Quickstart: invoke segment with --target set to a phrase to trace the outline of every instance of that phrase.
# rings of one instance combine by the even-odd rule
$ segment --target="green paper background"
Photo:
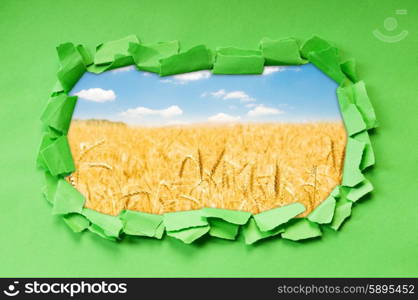
[[[319,1],[248,1],[240,0],[180,1],[76,0],[21,1],[1,0],[0,5],[0,51],[1,55],[0,122],[1,127],[0,168],[0,237],[0,276],[110,276],[204,276],[269,276],[347,277],[360,276],[418,276],[418,212],[416,179],[418,174],[417,152],[418,146],[417,126],[418,46],[417,2],[413,0],[397,1],[393,0]],[[149,43],[178,39],[183,50],[203,43],[212,49],[227,46],[256,49],[260,40],[266,36],[273,38],[293,36],[304,39],[316,34],[335,43],[347,57],[355,57],[358,63],[359,77],[366,82],[381,127],[371,136],[376,155],[377,165],[366,174],[375,187],[373,194],[359,201],[350,219],[337,234],[328,229],[322,239],[299,243],[274,238],[252,246],[208,237],[189,246],[168,236],[162,240],[127,238],[121,243],[113,243],[92,234],[73,234],[61,219],[51,215],[51,209],[41,194],[43,174],[35,169],[35,160],[41,135],[40,115],[55,82],[58,63],[55,47],[60,43],[69,41],[94,46],[102,42],[120,38],[130,34],[137,34],[142,42]],[[405,39],[396,43],[384,43],[371,33],[378,28],[384,33],[383,21],[390,16],[397,17],[399,28],[410,31]],[[408,15],[396,16],[396,9],[408,9]]]

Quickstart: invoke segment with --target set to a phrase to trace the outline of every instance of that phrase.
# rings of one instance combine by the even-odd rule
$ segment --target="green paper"
[[[134,64],[134,61],[132,57],[130,56],[125,56],[117,54],[117,56],[116,54],[114,60],[111,64],[107,66],[105,70],[110,70],[119,68],[132,65]]]
[[[54,203],[54,199],[58,183],[59,178],[55,176],[53,176],[48,172],[44,172],[45,182],[45,186],[43,190],[44,195],[47,201],[52,204]]]
[[[123,224],[123,231],[127,234],[132,235],[154,237],[161,238],[161,226],[163,222],[163,215],[151,214],[142,212],[127,210],[120,215],[120,218]],[[163,230],[164,232],[164,226],[162,226]]]
[[[301,48],[301,53],[304,58],[308,58],[309,53],[312,52],[318,52],[329,48],[333,48],[336,50],[329,42],[317,36],[314,36],[304,42]]]
[[[369,98],[367,92],[365,85],[363,81],[356,82],[357,83],[342,87],[342,86],[337,89],[337,94],[341,105],[341,101],[343,101],[345,106],[348,102],[349,103],[355,104],[361,115],[366,125],[366,128],[369,129],[377,127],[376,115],[373,108]]]
[[[295,241],[318,237],[322,235],[322,233],[318,224],[311,222],[308,220],[304,218],[296,220],[294,222],[285,228],[285,231],[281,234],[282,238],[283,238]]]
[[[337,185],[337,187],[336,185],[332,191],[331,190],[330,196],[334,197],[335,198],[341,197],[340,196],[340,187],[342,186]]]
[[[337,231],[343,223],[351,214],[352,203],[344,199],[340,199],[337,203],[334,215],[334,217],[330,225],[331,228]]]
[[[308,53],[308,58],[310,62],[311,62],[331,78],[335,80],[337,83],[341,84],[346,78],[345,74],[342,71],[340,65],[338,51],[336,48],[331,47],[320,51],[313,51]]]
[[[165,231],[165,228],[164,223],[160,223],[160,224],[157,228],[155,232],[154,238],[161,239]]]
[[[129,43],[139,43],[138,38],[134,35],[130,35],[128,36],[117,40],[106,42],[101,44],[96,47],[96,53],[94,59],[94,64],[97,65],[110,64],[114,62],[117,55],[120,58],[130,56],[129,49]]]
[[[111,240],[118,238],[123,226],[122,222],[118,216],[113,216],[101,213],[90,209],[84,208],[81,213],[93,224],[89,228],[89,230],[103,237],[107,238]]]
[[[124,56],[116,54],[113,62],[109,64],[101,65],[90,65],[87,69],[88,71],[92,73],[99,74],[105,71],[106,71],[127,66],[134,64],[133,58],[130,56]]]
[[[357,134],[353,136],[354,139],[361,142],[365,143],[365,148],[363,154],[362,161],[361,159],[360,169],[363,170],[370,166],[371,166],[375,164],[375,157],[372,145],[367,131],[363,131],[363,132]]]
[[[198,239],[204,235],[209,231],[210,227],[208,224],[207,226],[197,227],[184,229],[179,231],[167,231],[167,235],[178,239],[182,241],[187,244],[189,244]]]
[[[77,213],[70,213],[72,214],[65,215],[63,218],[64,222],[69,226],[72,231],[77,233],[83,231],[89,227],[90,223],[88,219],[82,215]]]
[[[91,224],[88,228],[89,231],[101,237],[102,238],[115,242],[119,239],[118,238],[107,234],[104,229],[94,224]]]
[[[40,119],[47,125],[62,133],[63,134],[67,134],[70,125],[73,112],[77,101],[77,97],[75,96],[70,97],[64,94],[61,94],[57,96],[50,98],[46,107]]]
[[[247,245],[250,245],[260,240],[270,237],[275,236],[283,232],[284,232],[284,228],[282,226],[278,227],[275,229],[270,231],[266,231],[262,232],[258,227],[254,219],[255,218],[250,218],[249,222],[244,226],[243,231],[244,238]]]
[[[359,185],[352,188],[350,190],[346,196],[347,199],[353,202],[355,202],[364,196],[372,191],[373,191],[373,186],[370,181],[369,182],[366,178],[364,181],[359,184]]]
[[[160,59],[160,75],[163,76],[178,74],[207,69],[211,68],[213,64],[212,60],[212,54],[206,46],[202,45],[199,45],[192,48],[185,52],[173,55],[169,57]]]
[[[235,240],[239,230],[239,225],[230,223],[220,219],[214,218],[213,218],[209,220],[210,228],[209,235],[214,237],[223,238],[221,239]]]
[[[83,195],[69,183],[65,179],[60,179],[57,184],[57,185],[53,202],[52,214],[57,214],[80,213],[82,210],[84,205],[85,199]]]
[[[336,202],[335,198],[331,195],[325,200],[311,212],[308,216],[308,220],[316,223],[323,224],[327,224],[331,222],[333,218]]]
[[[362,131],[366,130],[366,124],[365,124],[361,115],[357,108],[354,104],[348,104],[347,106],[343,107],[342,108],[341,112],[343,116],[344,122],[345,127],[349,137],[350,136],[351,136]]]
[[[160,64],[159,60],[170,56],[178,54],[179,49],[179,45],[178,41],[171,41],[169,42],[165,42],[147,45],[144,45],[133,43],[130,44],[129,50],[138,69],[149,72],[160,73]]]
[[[265,65],[299,65],[307,62],[303,59],[302,59],[300,55],[299,46],[295,38],[288,38],[277,40],[273,40],[269,38],[263,38],[260,43],[260,48],[265,59]]]
[[[268,231],[272,230],[280,225],[285,223],[294,217],[305,211],[305,206],[300,203],[297,202],[284,206],[268,210],[255,215],[254,214],[254,219],[257,225],[261,231]]]
[[[202,214],[202,210],[192,210],[190,211],[185,211],[166,213],[163,216],[163,220],[167,231],[176,231],[192,227],[205,226],[209,224]]]
[[[264,67],[264,59],[261,51],[241,49],[239,48],[227,47],[229,48],[220,48],[217,50],[216,57],[212,72],[215,74],[262,74]]]
[[[348,138],[346,146],[345,155],[342,185],[351,187],[356,185],[365,179],[360,169],[360,165],[362,158],[363,152],[365,147],[365,143],[356,140],[352,138]]]
[[[108,70],[111,65],[112,64],[102,65],[97,65],[93,64],[87,67],[87,71],[95,74],[99,74],[107,70]]]
[[[87,66],[93,64],[94,61],[92,53],[83,45],[80,44],[79,46],[78,44],[76,48],[80,55],[85,66]]]
[[[67,92],[71,90],[72,88],[82,76],[86,70],[86,67],[84,63],[83,58],[80,53],[72,43],[66,43],[58,46],[57,51],[61,64],[61,66],[57,74],[57,76],[63,90]]]
[[[61,136],[52,142],[42,150],[41,149],[41,154],[45,164],[50,173],[55,176],[55,175],[68,174],[74,172],[75,168],[69,144],[66,136]]]
[[[64,93],[64,90],[59,80],[57,80],[53,88],[50,96],[53,97],[57,96],[62,93]]]
[[[377,122],[375,113],[372,105],[368,96],[364,81],[360,81],[352,85],[352,86],[355,103],[363,117],[364,120],[367,126],[367,129],[369,129],[377,127]]]
[[[56,139],[55,135],[49,132],[44,132],[42,138],[41,143],[39,147],[38,153],[36,161],[36,166],[41,168],[46,169],[48,168],[46,163],[42,155],[42,151],[54,142]]]
[[[209,218],[216,218],[221,219],[227,222],[240,225],[244,225],[248,221],[251,216],[251,213],[245,211],[231,210],[227,209],[211,208],[204,208],[201,210],[203,216]]]
[[[354,83],[358,81],[358,79],[356,71],[356,64],[354,59],[349,59],[340,64],[342,72]]]

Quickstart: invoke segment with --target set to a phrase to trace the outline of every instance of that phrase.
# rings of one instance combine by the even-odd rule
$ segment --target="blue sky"
[[[99,75],[86,73],[70,93],[78,95],[79,99],[73,117],[79,119],[105,119],[125,122],[131,124],[157,126],[163,125],[211,122],[284,122],[329,121],[341,120],[336,94],[337,84],[311,64],[300,66],[266,67],[263,75],[213,75],[208,70],[165,77],[160,77],[154,74],[135,70],[132,66],[110,71]]]

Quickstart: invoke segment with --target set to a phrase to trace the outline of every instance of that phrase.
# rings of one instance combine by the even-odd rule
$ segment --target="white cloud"
[[[226,93],[223,97],[223,99],[227,100],[230,99],[237,99],[243,102],[250,102],[255,101],[257,100],[251,97],[243,91],[233,91]]]
[[[250,108],[255,107],[258,105],[254,103],[248,103],[244,105],[246,106],[244,107]]]
[[[116,99],[116,95],[114,91],[112,90],[106,90],[99,88],[89,88],[91,89],[84,90],[84,89],[74,94],[76,95],[80,98],[85,100],[102,103],[103,102],[113,101]]]
[[[112,70],[111,73],[116,73],[127,72],[135,69],[134,66],[130,65],[132,66],[128,66],[115,69]]]
[[[269,75],[277,72],[281,72],[286,70],[286,67],[280,66],[265,66],[262,75]]]
[[[221,97],[225,96],[226,92],[224,89],[220,89],[220,90],[213,92],[210,93],[210,95],[217,98],[221,98]]]
[[[209,123],[210,122],[223,123],[237,122],[241,119],[240,118],[239,116],[233,116],[223,113],[219,113],[217,114],[212,116],[208,118]]]
[[[211,76],[211,72],[206,70],[202,70],[204,71],[199,71],[175,75],[165,79],[161,79],[160,82],[164,83],[183,84],[187,84],[188,82],[201,80],[203,79],[207,79]]]
[[[211,76],[211,72],[206,70],[202,70],[204,71],[199,71],[187,73],[176,75],[173,76],[174,79],[180,81],[195,81],[208,78]]]
[[[169,118],[174,116],[183,115],[183,111],[176,105],[174,105],[167,108],[158,110],[159,109],[152,109],[144,107],[140,107],[132,108],[120,113],[120,115],[124,117],[135,118],[140,118],[146,116],[160,116],[165,118]]]
[[[236,99],[242,102],[252,102],[257,100],[253,98],[243,91],[234,91],[228,92],[224,89],[221,89],[214,92],[205,92],[201,94],[201,97],[205,97],[209,95],[216,98],[220,98],[226,100],[232,100]]]
[[[281,114],[284,112],[280,110],[275,108],[269,107],[267,107],[263,105],[260,105],[256,107],[248,112],[248,116],[253,117],[263,116],[268,115],[274,115]]]

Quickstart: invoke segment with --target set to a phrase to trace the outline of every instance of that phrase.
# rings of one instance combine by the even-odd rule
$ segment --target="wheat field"
[[[158,214],[169,212],[197,209],[203,207],[212,207],[241,210],[256,213],[295,202],[302,202],[308,208],[302,216],[307,214],[326,198],[333,188],[341,181],[346,135],[343,124],[338,122],[328,122],[289,124],[268,123],[260,124],[241,124],[213,126],[206,124],[171,127],[131,127],[123,123],[94,120],[85,121],[75,120],[71,124],[69,139],[77,171],[67,178],[87,199],[85,206],[110,215],[117,215],[122,209],[128,209]]]

